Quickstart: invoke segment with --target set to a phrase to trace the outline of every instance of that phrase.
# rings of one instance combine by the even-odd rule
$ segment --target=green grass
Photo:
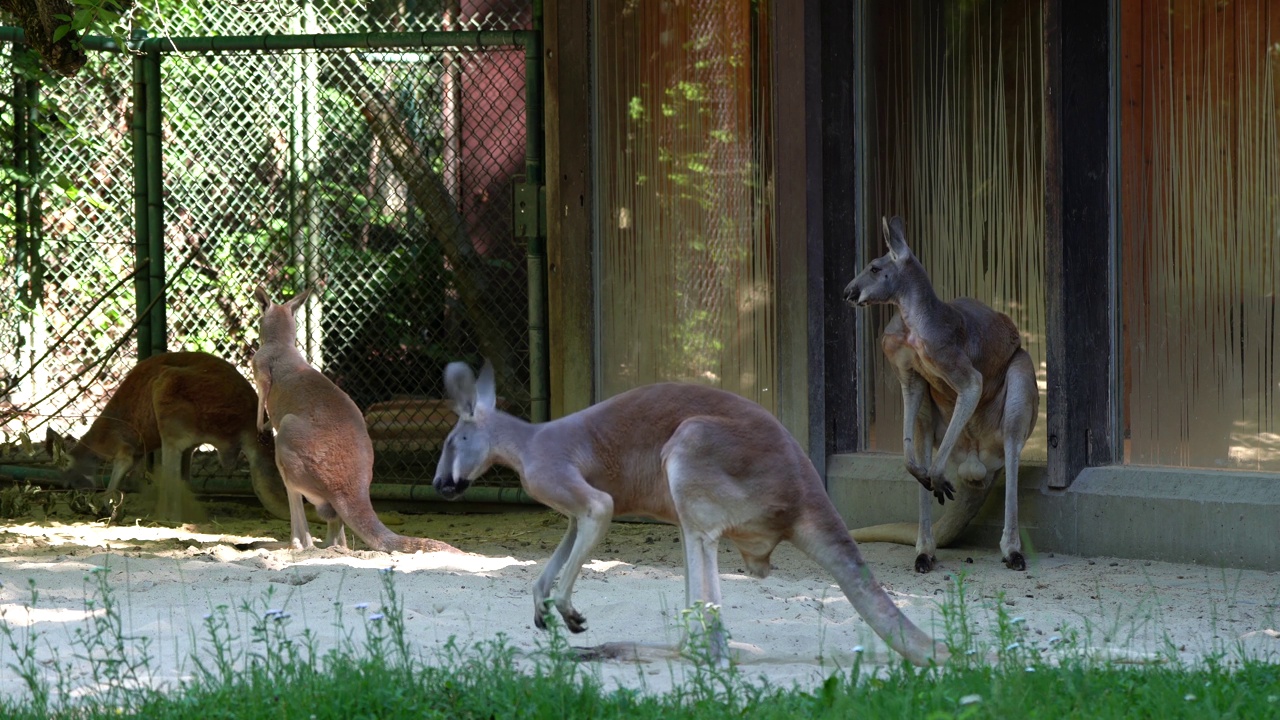
[[[1192,666],[1172,660],[1153,666],[1123,666],[1091,660],[1076,636],[1054,641],[1053,653],[1026,640],[1024,623],[993,606],[998,647],[977,647],[962,580],[943,606],[948,641],[958,659],[943,668],[916,669],[901,663],[884,668],[852,667],[834,673],[818,688],[779,687],[734,667],[720,668],[699,660],[697,628],[692,629],[692,657],[683,680],[666,693],[606,688],[590,663],[579,663],[558,625],[531,654],[516,650],[502,638],[465,648],[451,642],[438,655],[424,659],[406,638],[402,607],[391,573],[384,573],[381,612],[362,612],[363,634],[339,627],[345,640],[336,648],[318,652],[312,632],[292,628],[288,614],[271,608],[271,594],[237,608],[219,607],[207,615],[188,681],[177,691],[150,690],[149,642],[128,636],[105,571],[86,576],[86,606],[103,610],[74,634],[77,659],[87,661],[95,695],[72,695],[66,667],[44,668],[35,659],[40,633],[0,623],[5,669],[26,680],[26,696],[0,699],[0,717],[11,718],[327,718],[693,718],[757,717],[1020,718],[1280,718],[1280,664],[1220,654]],[[38,603],[38,592],[32,587],[31,607]],[[244,636],[236,636],[235,627],[248,627]]]

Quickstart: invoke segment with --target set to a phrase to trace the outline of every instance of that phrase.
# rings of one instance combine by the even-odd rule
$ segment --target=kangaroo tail
[[[455,547],[437,540],[399,535],[391,530],[380,520],[366,496],[364,502],[346,502],[340,507],[335,504],[335,508],[346,525],[370,547],[381,552],[462,552]]]
[[[955,499],[933,523],[933,533],[937,546],[946,547],[954,543],[977,514],[986,498],[987,492],[961,484],[956,488]],[[915,545],[918,531],[918,523],[892,523],[863,527],[851,531],[851,537],[857,542],[886,542],[905,545]]]
[[[877,635],[891,648],[917,666],[926,666],[931,662],[944,662],[949,655],[945,645],[937,642],[906,617],[875,578],[863,559],[856,544],[832,509],[829,517],[807,518],[797,525],[792,542],[834,576],[837,582],[855,609]]]

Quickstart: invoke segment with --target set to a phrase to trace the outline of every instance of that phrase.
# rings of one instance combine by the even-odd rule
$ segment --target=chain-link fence
[[[527,139],[526,34],[487,32],[530,24],[528,3],[473,3],[409,3],[396,18],[372,7],[364,16],[320,5],[289,14],[253,12],[255,3],[236,4],[229,12],[254,31],[328,31],[472,29],[470,45],[457,42],[459,35],[425,33],[415,42],[353,36],[345,49],[338,37],[310,43],[326,50],[248,50],[266,43],[187,42],[141,58],[127,53],[94,53],[79,77],[52,83],[37,72],[11,72],[15,98],[38,84],[37,111],[16,102],[3,109],[13,163],[0,198],[5,226],[0,296],[7,306],[0,335],[4,348],[0,426],[8,441],[46,426],[82,433],[139,355],[135,322],[146,308],[164,312],[164,340],[147,334],[154,325],[143,315],[142,355],[160,348],[202,350],[223,357],[249,375],[249,360],[257,343],[256,286],[279,299],[308,286],[315,290],[301,318],[301,350],[365,411],[377,452],[376,483],[429,483],[438,444],[452,422],[441,392],[443,366],[452,360],[494,361],[507,410],[530,415],[529,281],[525,239],[516,237],[511,197],[519,176],[540,159]],[[156,183],[156,156],[136,155],[130,131],[159,143],[161,176],[148,213],[147,183]],[[147,77],[159,123],[135,106],[135,80]],[[165,36],[231,30],[226,15],[218,23],[160,28]],[[163,263],[163,299],[144,279]],[[148,257],[146,235],[163,238],[163,256]],[[6,442],[3,462],[13,463],[22,443]],[[31,63],[20,45],[3,59]],[[158,74],[138,69],[153,60]],[[197,462],[197,475],[213,464]]]

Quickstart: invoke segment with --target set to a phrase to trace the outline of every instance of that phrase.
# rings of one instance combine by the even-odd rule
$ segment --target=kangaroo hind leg
[[[1037,419],[1039,396],[1033,365],[1029,354],[1024,350],[1019,350],[1010,364],[1006,376],[1006,396],[1001,428],[1003,443],[1005,482],[1004,524],[1000,545],[1004,562],[1008,568],[1021,571],[1026,569],[1026,561],[1022,549],[1017,515],[1018,507],[1018,484],[1020,455]]]

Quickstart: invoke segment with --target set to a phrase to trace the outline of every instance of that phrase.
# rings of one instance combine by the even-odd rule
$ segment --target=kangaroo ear
[[[476,385],[477,408],[492,410],[496,408],[496,386],[494,369],[490,361],[486,359],[478,377]]]
[[[453,403],[455,412],[462,420],[471,417],[475,411],[477,399],[476,379],[470,368],[464,362],[452,362],[445,368],[444,379],[446,390]]]
[[[51,428],[46,428],[46,436],[44,442],[45,452],[53,458],[55,455],[55,450],[61,450],[64,446],[63,437]]]
[[[289,310],[291,314],[296,315],[298,309],[305,303],[311,292],[311,288],[305,288],[284,304]]]
[[[898,216],[894,216],[890,219],[882,218],[882,231],[891,256],[894,261],[901,261],[911,256],[912,252],[906,242],[905,227],[903,220]]]
[[[265,312],[271,305],[271,300],[266,290],[262,286],[258,286],[254,292],[254,298],[257,302],[261,312]]]

